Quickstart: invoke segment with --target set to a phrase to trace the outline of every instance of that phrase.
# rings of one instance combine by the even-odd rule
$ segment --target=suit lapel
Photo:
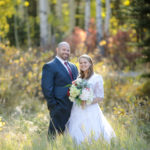
[[[61,62],[56,58],[55,59],[55,60],[58,65],[60,69],[61,70],[65,73],[67,77],[71,80],[71,78],[68,72]],[[71,70],[72,70],[72,69],[71,68]],[[67,78],[66,77],[66,79],[67,79]]]

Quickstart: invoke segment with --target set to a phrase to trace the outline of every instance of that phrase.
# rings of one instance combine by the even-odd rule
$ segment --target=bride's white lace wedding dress
[[[90,141],[91,137],[95,139],[96,141],[101,135],[109,144],[110,142],[112,137],[116,137],[114,130],[112,128],[104,116],[98,104],[87,105],[84,109],[80,106],[74,103],[72,109],[70,117],[67,124],[67,129],[69,133],[70,136],[79,144],[85,140],[86,140]],[[101,76],[97,74],[94,73],[88,80],[88,82],[90,85],[92,89],[94,94],[94,98],[98,97],[102,98],[104,97],[103,80]]]

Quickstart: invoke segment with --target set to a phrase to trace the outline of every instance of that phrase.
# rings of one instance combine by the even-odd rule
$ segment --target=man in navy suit
[[[42,89],[44,96],[45,97],[47,101],[47,105],[50,112],[50,122],[48,131],[48,135],[56,136],[56,133],[63,133],[65,129],[65,126],[70,116],[71,109],[72,107],[72,103],[69,99],[68,94],[67,96],[68,87],[66,87],[66,85],[71,84],[73,80],[75,80],[76,79],[78,75],[78,71],[76,66],[68,61],[70,54],[70,45],[66,42],[61,42],[56,49],[57,55],[53,60],[47,63],[43,66],[42,77]]]

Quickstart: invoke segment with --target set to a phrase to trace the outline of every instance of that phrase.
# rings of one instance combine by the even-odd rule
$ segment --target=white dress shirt
[[[65,68],[66,68],[67,72],[69,72],[65,64],[64,63],[69,61],[65,60],[64,60],[58,56],[55,57],[62,63]],[[71,69],[70,66],[69,68]],[[69,66],[69,65],[68,64],[68,66]]]

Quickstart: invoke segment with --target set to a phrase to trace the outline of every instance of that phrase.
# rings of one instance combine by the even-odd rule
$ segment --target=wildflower
[[[5,122],[3,122],[1,116],[0,119],[0,132],[2,130],[5,125]]]

